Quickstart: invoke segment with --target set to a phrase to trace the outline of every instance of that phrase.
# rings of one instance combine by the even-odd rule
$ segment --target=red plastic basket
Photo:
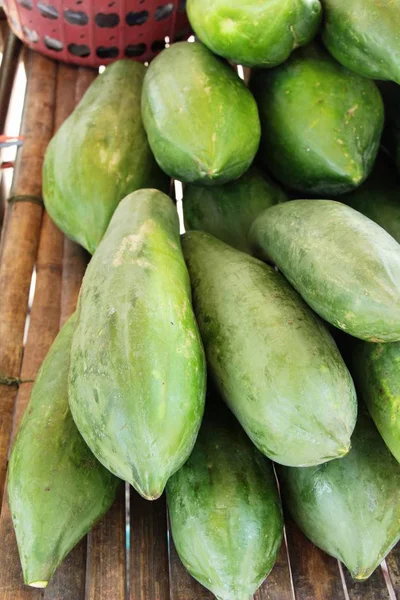
[[[31,48],[51,57],[65,62],[94,67],[109,63],[119,58],[130,57],[142,61],[148,61],[165,47],[166,43],[187,38],[191,33],[185,10],[185,0],[4,0],[4,7],[11,27],[18,37]]]

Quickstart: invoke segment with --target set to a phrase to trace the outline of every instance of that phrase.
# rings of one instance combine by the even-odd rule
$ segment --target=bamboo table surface
[[[0,373],[23,381],[18,385],[0,385],[0,600],[212,600],[213,596],[189,576],[177,557],[169,531],[165,498],[152,502],[145,501],[129,488],[122,488],[112,509],[87,537],[81,541],[58,569],[47,590],[37,590],[24,586],[6,493],[6,470],[9,448],[29,399],[33,380],[58,330],[75,308],[80,285],[89,256],[80,248],[65,238],[48,217],[41,202],[41,170],[45,149],[53,133],[70,113],[96,75],[94,71],[57,64],[30,51],[24,54],[27,73],[27,84],[22,125],[23,145],[18,153],[11,198],[7,205],[0,243]],[[336,560],[323,553],[309,542],[288,517],[285,540],[276,565],[254,600],[400,600],[400,547],[395,548],[383,564],[366,583],[356,583]],[[32,307],[28,303],[33,271],[36,275],[36,285]],[[29,314],[28,334],[24,335]]]

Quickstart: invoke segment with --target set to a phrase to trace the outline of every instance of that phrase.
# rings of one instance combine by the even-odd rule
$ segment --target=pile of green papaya
[[[179,556],[189,573],[221,600],[250,600],[273,568],[283,539],[283,504],[311,542],[343,562],[356,580],[368,578],[400,538],[400,92],[400,0],[212,0],[188,0],[187,12],[198,41],[173,43],[146,67],[130,60],[116,61],[99,76],[50,142],[43,165],[43,195],[48,213],[65,234],[92,254],[81,288],[76,312],[59,332],[37,376],[30,401],[9,458],[8,495],[26,585],[44,588],[65,556],[111,506],[121,479],[151,502],[166,492],[172,536]],[[169,192],[175,179],[183,183],[183,214]],[[247,85],[235,64],[253,68]]]

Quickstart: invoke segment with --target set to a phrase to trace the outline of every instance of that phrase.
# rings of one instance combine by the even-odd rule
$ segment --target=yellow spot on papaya
[[[338,144],[343,145],[344,144],[343,140],[339,139],[337,139]]]
[[[138,254],[147,238],[147,237],[155,228],[155,223],[153,220],[149,219],[142,224],[137,234],[132,234],[125,237],[123,239],[120,246],[115,254],[113,261],[113,266],[117,267],[128,261],[126,255],[134,254]]]
[[[354,106],[347,111],[347,115],[351,116],[349,117],[354,117],[355,112],[356,112],[359,107],[359,105],[358,104]]]
[[[212,142],[215,143],[217,138],[217,136],[215,132],[214,132],[212,136]]]
[[[168,240],[168,245],[173,248],[173,249],[178,250],[178,247],[176,243],[170,240]]]
[[[224,33],[229,33],[235,30],[236,29],[236,25],[234,20],[230,18],[228,18],[221,21],[221,31]]]

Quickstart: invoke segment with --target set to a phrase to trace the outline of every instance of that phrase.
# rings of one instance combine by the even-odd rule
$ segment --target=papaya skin
[[[186,230],[199,230],[207,232],[228,244],[244,252],[251,253],[247,238],[252,224],[257,216],[264,210],[276,203],[286,201],[287,197],[283,190],[273,182],[256,167],[252,166],[247,173],[237,180],[221,186],[202,186],[189,184],[184,187],[183,210]]]
[[[356,580],[364,580],[369,577],[400,538],[400,466],[385,445],[370,417],[366,414],[365,409],[360,407],[358,421],[352,439],[352,448],[345,458],[311,468],[299,469],[278,467],[278,475],[283,501],[287,506],[293,518],[308,538],[316,545],[329,554],[342,561]]]
[[[76,315],[73,315],[64,326],[55,340],[37,375],[28,407],[23,417],[10,457],[8,472],[8,496],[25,583],[34,587],[46,587],[56,568],[78,542],[110,508],[120,482],[96,460],[76,428],[68,404],[68,382],[69,356],[73,332],[76,325]]]
[[[359,391],[375,424],[387,446],[399,463],[400,461],[400,414],[399,410],[400,402],[400,343],[382,344],[374,344],[359,342],[352,347],[350,368]]]
[[[140,100],[145,68],[142,64],[125,59],[113,63],[93,82],[76,108],[58,130],[47,148],[43,168],[43,192],[46,209],[58,227],[71,239],[84,247],[89,253],[93,254],[101,239],[119,202],[128,194],[140,188],[155,187],[168,192],[169,178],[160,171],[152,155],[143,126],[140,111]]]
[[[379,148],[384,119],[383,102],[376,84],[349,71],[337,63],[322,49],[314,44],[295,51],[287,62],[273,70],[259,70],[251,79],[250,86],[256,98],[259,109],[262,131],[259,159],[275,178],[285,186],[312,196],[323,197],[345,193],[361,184],[371,171]]]
[[[294,466],[314,465],[342,456],[348,452],[356,418],[356,397],[352,380],[333,339],[323,324],[277,271],[256,259],[234,249],[206,233],[194,231],[184,234],[182,244],[192,283],[194,306],[210,370],[219,392],[257,448],[264,454],[278,463]]]
[[[381,80],[389,80],[400,84],[400,0],[322,0],[324,15],[322,35],[323,40],[327,48],[337,61],[349,69],[365,77]]]
[[[350,206],[363,214],[386,230],[399,244],[400,242],[400,180],[393,166],[387,158],[382,155],[378,159],[370,176],[360,187],[347,194],[340,196],[340,201]]]
[[[317,314],[336,327],[355,337],[371,342],[392,342],[400,340],[400,245],[381,227],[360,213],[340,202],[329,200],[294,200],[271,208],[260,215],[253,224],[250,234],[254,254],[261,258],[274,262],[288,280]]]
[[[317,32],[321,19],[321,5],[319,0],[269,0],[260,2],[259,0],[207,0],[203,2],[199,0],[188,0],[187,9],[189,20],[197,36],[214,53],[246,66],[267,68],[276,66],[285,61],[294,49],[310,42]]]
[[[150,64],[144,80],[142,96],[142,116],[151,149],[162,170],[181,181],[205,185],[222,184],[237,178],[248,170],[257,151],[260,139],[260,125],[257,107],[254,98],[235,71],[212,54],[206,47],[199,43],[178,42],[161,52]]]
[[[283,536],[283,520],[276,482],[271,463],[254,446],[226,408],[223,412],[218,405],[218,398],[213,397],[208,400],[209,406],[193,451],[185,465],[169,479],[166,489],[171,529],[176,549],[184,565],[191,575],[214,594],[218,600],[250,600],[274,566]]]
[[[112,472],[132,485],[146,499],[156,499],[161,495],[168,479],[187,459],[193,447],[200,425],[204,409],[206,377],[205,358],[191,304],[190,282],[180,246],[179,223],[175,205],[169,197],[156,190],[140,190],[124,198],[118,207],[104,237],[86,271],[78,303],[79,320],[72,342],[70,378],[70,403],[72,414],[80,432],[98,460]]]

